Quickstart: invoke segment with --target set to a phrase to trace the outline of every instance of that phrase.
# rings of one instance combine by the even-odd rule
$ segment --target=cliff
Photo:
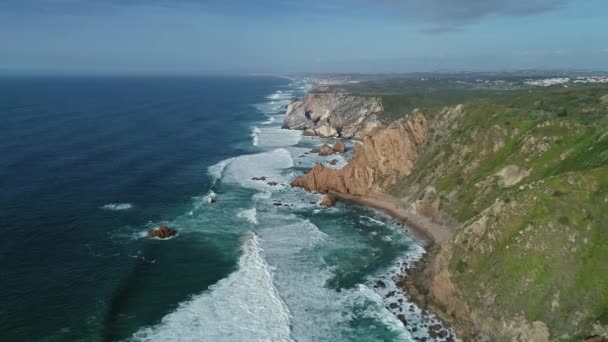
[[[460,105],[426,107],[370,134],[365,134],[351,161],[342,170],[329,170],[318,164],[305,175],[294,180],[293,185],[315,191],[341,193],[351,197],[365,198],[374,193],[383,192],[392,195],[397,203],[412,215],[426,217],[431,223],[450,226],[455,233],[435,248],[436,252],[409,282],[443,318],[452,323],[464,340],[477,339],[508,341],[584,340],[588,336],[608,336],[608,213],[608,104],[601,100],[608,93],[608,87],[599,86],[588,88],[511,92],[499,98],[469,100]]]
[[[288,107],[284,121],[283,128],[300,130],[304,130],[306,135],[315,135],[323,137],[335,137],[352,138],[363,132],[370,131],[379,124],[376,115],[382,111],[382,100],[377,97],[357,96],[338,93],[309,93],[303,99],[292,102]]]
[[[394,184],[400,177],[409,175],[426,142],[428,130],[426,119],[422,113],[415,113],[410,117],[399,120],[391,124],[374,135],[365,135],[362,143],[356,143],[354,157],[341,169],[325,168],[321,163],[317,164],[306,174],[297,178],[292,182],[292,186],[300,187],[305,189],[327,193],[334,192],[351,195],[364,195],[374,191],[378,191]]]

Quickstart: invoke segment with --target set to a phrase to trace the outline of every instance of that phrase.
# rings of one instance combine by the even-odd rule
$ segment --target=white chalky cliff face
[[[288,107],[282,128],[304,130],[306,135],[314,135],[324,137],[334,137],[353,138],[373,127],[378,125],[376,115],[383,111],[382,100],[377,97],[357,96],[338,93],[309,93],[303,99],[292,102]]]

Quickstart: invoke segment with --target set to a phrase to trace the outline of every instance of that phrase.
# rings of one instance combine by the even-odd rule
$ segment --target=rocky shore
[[[342,169],[328,168],[319,163],[304,175],[293,180],[291,186],[325,194],[326,204],[333,203],[333,199],[350,202],[379,210],[402,222],[408,234],[429,247],[440,245],[448,241],[452,233],[451,229],[417,213],[416,206],[407,206],[400,200],[387,194],[382,190],[395,184],[400,177],[409,175],[427,143],[428,131],[428,123],[423,113],[417,111],[385,127],[377,123],[372,130],[349,130],[348,138],[356,136],[360,141],[355,144],[355,151],[353,156]],[[292,103],[286,117],[284,127],[301,129],[310,123],[306,120],[310,119],[303,108],[310,102],[313,97],[309,97],[302,102]],[[395,282],[403,286],[407,293],[410,289],[405,287],[406,280],[419,273],[410,272],[408,267],[404,267],[399,274],[393,275]],[[421,304],[421,308],[431,308],[425,296],[412,296],[412,300]],[[358,114],[345,124],[349,127],[360,127],[361,120]],[[426,253],[424,260],[428,260],[434,253]],[[332,112],[325,112],[325,118],[332,117]],[[326,136],[315,131],[313,135]],[[438,327],[438,331],[448,331]],[[451,334],[445,334],[451,339]],[[409,281],[416,284],[421,282]],[[369,113],[366,109],[362,113]],[[322,149],[318,149],[322,156]]]
[[[606,297],[607,279],[604,272],[598,272],[597,265],[605,262],[605,253],[599,252],[606,244],[605,239],[598,238],[605,227],[605,205],[608,201],[605,154],[608,132],[604,121],[587,120],[589,111],[603,103],[604,89],[581,89],[562,92],[549,90],[545,93],[505,94],[513,97],[499,101],[488,99],[441,107],[437,105],[408,113],[399,118],[391,111],[392,124],[381,123],[383,106],[377,113],[370,109],[370,97],[332,93],[312,94],[289,108],[284,127],[305,130],[309,135],[352,138],[357,140],[351,160],[342,168],[336,169],[317,164],[305,174],[293,180],[290,185],[378,209],[405,223],[416,237],[431,242],[424,257],[413,266],[402,270],[404,276],[398,281],[422,308],[430,309],[455,328],[459,336],[466,340],[544,341],[557,340],[590,340],[608,337],[608,327],[605,320]],[[564,119],[559,116],[531,117],[543,99],[558,103],[572,103],[571,98],[585,100]],[[360,115],[351,105],[363,108]],[[333,120],[335,113],[346,121]]]

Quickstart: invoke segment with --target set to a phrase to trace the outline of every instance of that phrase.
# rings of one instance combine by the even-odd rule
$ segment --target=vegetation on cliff
[[[370,93],[364,91],[365,85],[358,84],[357,95],[381,98],[383,111],[377,117],[384,127],[363,138],[363,145],[343,170],[327,170],[318,165],[306,175],[294,181],[296,186],[324,192],[332,191],[361,195],[374,191],[384,191],[396,197],[414,213],[453,227],[456,232],[442,248],[426,273],[427,294],[449,321],[460,327],[464,337],[486,336],[493,340],[580,340],[593,335],[608,336],[608,154],[608,86],[601,85],[560,88],[511,89],[429,88],[414,87],[399,93],[380,93],[376,84]],[[411,125],[419,121],[420,129],[394,129]],[[406,141],[405,148],[394,149],[395,141]],[[406,168],[402,171],[394,162]]]
[[[481,332],[494,338],[544,338],[574,340],[595,334],[606,335],[608,328],[608,144],[608,105],[600,99],[608,93],[606,85],[568,89],[497,92],[477,92],[477,97],[465,96],[460,108],[442,108],[440,102],[450,105],[456,104],[453,91],[431,98],[420,95],[405,96],[387,95],[384,104],[388,114],[393,115],[412,103],[420,103],[430,122],[429,143],[409,176],[403,177],[387,190],[422,214],[458,227],[456,234],[439,255],[430,294],[457,321],[466,313]]]

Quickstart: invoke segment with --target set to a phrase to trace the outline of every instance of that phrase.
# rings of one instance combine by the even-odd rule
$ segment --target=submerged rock
[[[331,165],[335,165],[339,162],[338,161],[337,159],[333,159],[328,163]]]
[[[176,230],[170,228],[166,226],[161,226],[161,227],[154,229],[149,230],[148,232],[148,236],[150,237],[154,237],[164,239],[174,236],[177,233]]]

